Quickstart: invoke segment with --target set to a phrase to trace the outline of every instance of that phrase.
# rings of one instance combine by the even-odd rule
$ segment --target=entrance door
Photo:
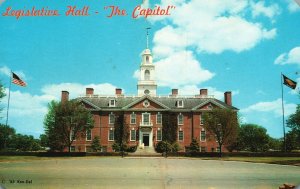
[[[143,134],[143,140],[144,146],[149,146],[149,134]]]

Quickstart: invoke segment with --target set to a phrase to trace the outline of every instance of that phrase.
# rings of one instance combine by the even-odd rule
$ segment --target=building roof
[[[146,95],[141,97],[131,96],[106,96],[89,95],[81,97],[77,99],[91,106],[91,109],[102,111],[108,110],[110,111],[131,110],[131,107],[143,101],[147,100],[154,103],[159,105],[161,107],[160,110],[177,111],[195,111],[199,110],[203,106],[210,104],[222,108],[226,108],[231,109],[236,111],[238,110],[236,107],[227,105],[227,104],[217,99],[208,97],[182,97],[178,96],[152,97]],[[182,100],[183,103],[183,107],[177,107],[178,100]],[[109,106],[110,100],[115,100],[115,106],[111,107]],[[145,110],[147,108],[141,108]]]

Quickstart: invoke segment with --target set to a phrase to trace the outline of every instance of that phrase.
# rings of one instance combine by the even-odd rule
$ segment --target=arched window
[[[145,80],[150,80],[150,71],[149,70],[145,70]]]
[[[146,62],[148,65],[149,61],[149,56],[146,56]]]

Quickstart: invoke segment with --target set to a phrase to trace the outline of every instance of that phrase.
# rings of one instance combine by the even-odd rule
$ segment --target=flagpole
[[[10,94],[12,79],[11,81],[12,77],[13,76],[10,76],[9,85],[8,101],[7,109],[6,124],[6,128],[8,125],[8,119],[9,113],[10,99]],[[12,72],[11,73],[12,75]]]
[[[281,87],[282,91],[281,89],[282,93],[282,121],[283,129],[283,133],[284,137],[283,135],[284,141],[284,152],[286,152],[286,141],[285,126],[285,121],[284,116],[285,118],[284,113],[284,107],[283,92],[283,75],[281,71]]]

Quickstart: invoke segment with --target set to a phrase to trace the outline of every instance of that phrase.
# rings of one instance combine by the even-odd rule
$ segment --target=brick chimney
[[[224,93],[224,100],[227,105],[232,106],[232,95],[231,91],[228,91]]]
[[[177,96],[178,94],[178,89],[172,89],[172,96]]]
[[[61,103],[64,103],[68,101],[69,99],[69,92],[67,91],[62,91],[61,94]]]
[[[86,95],[93,95],[94,93],[94,89],[92,88],[86,88]]]
[[[122,89],[120,88],[116,88],[115,93],[117,96],[123,95],[122,94]]]
[[[200,89],[200,96],[207,96],[208,94],[208,90],[206,89]]]

